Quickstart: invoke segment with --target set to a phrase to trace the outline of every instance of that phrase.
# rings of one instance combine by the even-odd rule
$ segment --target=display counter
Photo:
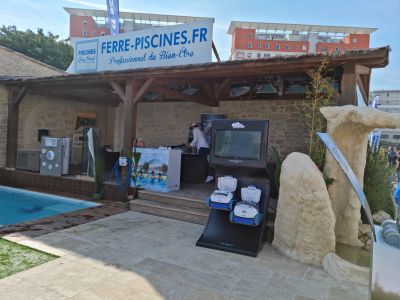
[[[169,149],[145,148],[137,148],[136,152],[141,152],[141,156],[138,168],[137,181],[137,185],[144,189],[167,192],[170,191],[175,191],[180,189],[181,156],[181,150]],[[131,186],[134,186],[133,181]]]
[[[196,154],[188,153],[183,153],[182,156],[181,179],[182,183],[203,183],[207,175],[207,166],[208,168],[207,158],[200,156]]]

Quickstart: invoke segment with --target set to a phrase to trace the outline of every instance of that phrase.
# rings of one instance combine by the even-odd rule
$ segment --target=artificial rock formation
[[[279,196],[275,226],[273,246],[285,255],[305,263],[310,263],[316,265],[321,265],[323,258],[327,253],[335,251],[335,217],[332,210],[328,192],[321,172],[308,155],[294,152],[287,156],[282,165],[280,180],[280,185]]]
[[[380,111],[374,108],[366,107],[359,107],[349,105],[345,106],[325,107],[321,108],[321,112],[327,120],[327,132],[330,133],[334,141],[349,163],[362,186],[366,161],[366,156],[368,139],[368,135],[374,128],[397,128],[400,124],[400,116]],[[336,226],[335,230],[337,242],[352,245],[363,245],[358,239],[358,227],[360,219],[360,209],[361,205],[356,195],[347,178],[337,163],[327,150],[326,153],[326,159],[324,168],[324,172],[327,176],[335,179],[334,184],[330,185],[328,189],[332,207],[336,217]]]

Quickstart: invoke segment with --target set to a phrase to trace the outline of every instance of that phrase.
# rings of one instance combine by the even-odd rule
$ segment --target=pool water
[[[0,227],[38,219],[46,217],[96,206],[99,206],[99,204],[87,201],[80,200],[30,191],[26,190],[7,187],[0,185]]]

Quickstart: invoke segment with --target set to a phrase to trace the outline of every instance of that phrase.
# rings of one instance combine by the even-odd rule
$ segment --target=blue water
[[[95,206],[99,206],[99,204],[87,201],[77,200],[70,198],[52,195],[7,187],[0,185],[0,227],[38,219],[50,216],[78,210]]]

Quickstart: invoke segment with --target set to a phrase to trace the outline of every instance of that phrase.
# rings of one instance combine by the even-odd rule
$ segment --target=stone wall
[[[225,114],[226,118],[237,119],[266,119],[270,121],[269,136],[269,145],[274,145],[281,154],[285,156],[292,152],[305,152],[307,149],[307,143],[305,122],[305,118],[301,111],[301,101],[297,100],[257,100],[253,101],[224,101],[220,102],[220,107],[219,112]]]
[[[301,102],[296,100],[257,100],[255,101],[220,101],[220,107],[211,107],[189,102],[140,103],[138,109],[137,136],[144,138],[147,146],[152,147],[162,145],[177,145],[187,141],[189,123],[200,120],[200,113],[223,113],[228,118],[270,119],[269,144],[275,146],[283,156],[295,151],[302,152],[306,151],[305,120],[300,111]],[[20,111],[18,148],[40,148],[37,139],[37,128],[49,129],[52,136],[73,136],[76,112],[94,112],[97,116],[97,124],[101,129],[104,144],[114,145],[114,108],[76,102],[67,102],[51,98],[27,95],[21,104]],[[6,136],[7,126],[7,94],[5,88],[0,86],[0,167],[5,165]]]
[[[250,119],[265,119],[270,120],[269,139],[269,144],[275,146],[281,154],[285,156],[292,152],[306,152],[305,118],[301,112],[301,101],[295,100],[256,100],[254,101],[221,101],[219,107],[210,107],[194,103],[180,102],[158,103],[139,103],[138,116],[137,136],[145,139],[147,146],[170,145],[180,144],[187,141],[188,129],[190,122],[200,121],[200,113],[223,113],[227,118]]]
[[[155,103],[139,103],[138,108],[137,135],[145,140],[146,146],[152,147],[162,145],[176,145],[186,143],[188,138],[189,125],[192,122],[200,121],[200,114],[216,112],[216,108],[189,102],[159,102]]]
[[[8,94],[6,88],[2,85],[0,85],[0,167],[1,167],[5,166],[6,158],[6,145],[7,135],[8,105]]]
[[[27,94],[24,98],[20,106],[19,120],[18,145],[18,149],[36,149],[40,148],[40,144],[37,139],[38,129],[48,129],[51,136],[62,137],[71,137],[75,130],[76,112],[88,112],[96,114],[96,126],[100,128],[101,132],[101,136],[103,144],[112,144],[112,138],[114,123],[115,108],[101,105],[96,105],[79,102],[60,100],[59,99]]]

